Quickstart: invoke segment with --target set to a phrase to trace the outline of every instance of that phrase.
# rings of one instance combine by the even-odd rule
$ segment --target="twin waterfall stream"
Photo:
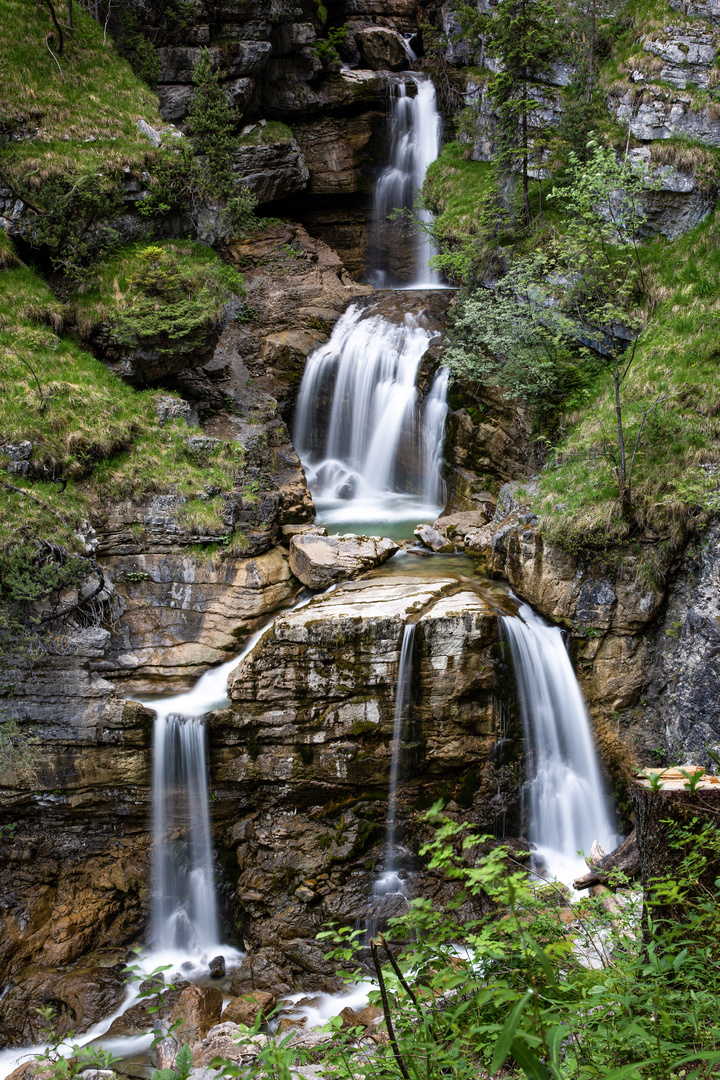
[[[434,249],[424,233],[402,227],[410,255],[405,260],[405,278],[391,260],[399,226],[386,224],[392,210],[411,207],[426,170],[440,150],[440,123],[432,81],[418,74],[393,77],[390,88],[391,159],[377,182],[369,280],[381,290],[393,286],[391,316],[379,310],[376,296],[352,303],[337,323],[328,342],[309,356],[296,404],[294,438],[322,524],[352,526],[352,531],[373,533],[392,524],[435,520],[445,503],[442,462],[447,406],[448,371],[422,363],[438,331],[412,308],[414,291],[443,288],[438,273],[427,266]],[[577,852],[588,852],[596,839],[609,850],[617,840],[582,696],[559,630],[544,623],[528,606],[521,606],[517,616],[501,616],[501,630],[512,655],[526,748],[523,818],[539,872],[569,883],[585,866]],[[259,642],[263,629],[252,636],[239,657],[205,674],[189,692],[145,703],[154,710],[152,921],[149,960],[207,972],[207,960],[220,951],[229,959],[242,955],[222,943],[217,906],[203,714],[226,704],[227,676]],[[412,617],[400,635],[386,834],[386,855],[375,885],[375,896],[404,892],[396,861],[400,826],[397,797],[403,735],[408,716],[415,629]]]

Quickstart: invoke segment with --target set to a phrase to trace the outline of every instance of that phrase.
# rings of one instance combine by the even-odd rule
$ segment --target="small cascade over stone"
[[[156,718],[154,734],[153,801],[153,946],[158,949],[199,953],[211,948],[219,940],[211,839],[206,767],[205,727],[200,719],[172,715]]]
[[[424,181],[427,168],[438,157],[441,137],[441,120],[437,108],[435,87],[429,77],[416,73],[406,73],[390,83],[389,135],[390,161],[378,179],[375,190],[370,262],[368,282],[378,288],[403,287],[418,288],[438,287],[442,282],[439,273],[427,265],[437,252],[424,230],[410,231],[405,223],[388,220],[394,211],[413,208]],[[428,211],[418,210],[420,221],[428,222],[432,219]]]
[[[509,643],[514,663],[526,743],[527,795],[524,811],[528,824],[528,837],[535,849],[536,857],[549,874],[568,884],[587,869],[579,851],[589,854],[595,840],[610,852],[618,842],[607,795],[601,774],[585,704],[559,629],[547,624],[527,605],[521,605],[518,617],[502,616],[502,627]]]
[[[447,402],[448,371],[439,368],[425,404],[419,403],[416,382],[421,362],[434,335],[417,316],[407,312],[402,321],[393,321],[353,303],[337,323],[329,341],[308,358],[297,402],[293,441],[303,464],[322,523],[423,519],[439,512],[445,495],[441,469]]]
[[[397,789],[400,772],[402,738],[407,719],[407,712],[410,698],[413,652],[416,625],[414,621],[409,621],[405,624],[401,641],[396,698],[395,703],[388,798],[388,809],[385,846],[385,866],[383,875],[376,883],[374,892],[377,897],[395,893],[403,893],[402,883],[398,875],[396,863],[397,801]]]

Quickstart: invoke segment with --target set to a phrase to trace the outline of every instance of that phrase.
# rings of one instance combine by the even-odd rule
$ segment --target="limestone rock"
[[[204,1039],[212,1027],[219,1023],[222,1011],[223,1000],[222,993],[214,987],[200,986],[191,986],[182,991],[171,1012],[171,1023],[181,1020],[180,1024],[173,1034],[180,1043],[187,1042],[192,1044]]]
[[[357,536],[353,534],[338,536],[322,536],[313,533],[292,537],[290,544],[290,568],[295,576],[307,586],[314,589],[324,589],[333,583],[355,577],[367,570],[379,566],[399,550],[399,545],[388,538]]]
[[[416,527],[414,531],[415,537],[424,545],[434,551],[439,553],[444,552],[450,552],[454,550],[454,544],[448,540],[447,536],[443,534],[434,527],[427,524],[421,524]]]
[[[253,1026],[258,1016],[267,1017],[275,1007],[276,999],[273,994],[259,990],[255,990],[233,999],[226,1007],[222,1015],[222,1021],[235,1023],[249,1027]]]
[[[20,1046],[39,1042],[47,1021],[36,1012],[38,1008],[51,1004],[55,1011],[54,1025],[58,1035],[62,1036],[71,1031],[81,1034],[115,1010],[123,1000],[125,992],[124,963],[112,967],[76,970],[68,972],[41,971],[18,980],[3,997],[3,1007],[0,1016],[0,1038],[5,1047]]]
[[[293,139],[267,144],[242,146],[233,154],[233,172],[253,193],[260,204],[284,198],[303,190],[308,184],[310,172],[297,142]]]
[[[377,71],[387,70],[392,71],[399,71],[409,67],[409,56],[404,40],[397,31],[381,27],[369,27],[355,33],[355,41],[367,68]]]
[[[247,1038],[238,1024],[224,1020],[210,1029],[202,1040],[192,1045],[195,1068],[207,1068],[214,1057],[222,1057],[234,1064],[247,1063],[256,1057],[267,1042],[267,1036],[259,1034]]]
[[[159,1021],[169,1020],[172,1009],[177,1002],[183,990],[191,985],[187,980],[175,980],[173,984],[173,990],[168,989],[160,995],[145,998],[133,1005],[114,1020],[106,1034],[110,1038],[143,1034],[157,1025]],[[157,1009],[157,1012],[148,1012],[150,1008]]]

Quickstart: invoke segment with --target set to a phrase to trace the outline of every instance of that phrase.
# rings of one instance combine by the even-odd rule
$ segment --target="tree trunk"
[[[694,791],[689,790],[688,781],[676,768],[656,773],[662,786],[653,791],[649,779],[637,778],[631,786],[630,794],[635,816],[637,837],[640,856],[640,873],[645,902],[644,937],[649,938],[648,916],[656,924],[686,922],[691,915],[694,904],[715,895],[715,882],[720,876],[720,851],[716,846],[700,846],[692,839],[707,823],[720,827],[720,777],[704,777],[696,786]],[[682,899],[671,901],[661,895],[658,888],[658,878],[686,879]],[[680,866],[690,852],[706,859],[698,874],[686,874]],[[684,828],[685,834],[681,839],[674,835],[678,826]],[[685,772],[693,774],[695,766],[685,766]]]
[[[599,884],[606,885],[612,882],[613,874],[619,872],[630,878],[637,876],[640,871],[640,863],[636,831],[634,830],[616,849],[595,862],[589,857],[585,858],[590,872],[573,882],[573,888],[580,890]]]

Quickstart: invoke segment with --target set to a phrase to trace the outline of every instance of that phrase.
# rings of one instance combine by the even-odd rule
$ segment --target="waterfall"
[[[422,188],[428,166],[438,157],[441,134],[441,122],[437,107],[435,88],[431,80],[423,75],[408,73],[390,84],[389,130],[390,162],[378,179],[375,190],[369,281],[377,288],[387,288],[402,282],[413,288],[436,287],[441,283],[440,274],[428,267],[429,260],[438,252],[422,229],[414,232],[411,238],[411,250],[404,252],[407,241],[402,227],[387,221],[394,210],[413,208],[417,192]],[[427,224],[432,218],[428,211],[420,210],[416,216]],[[412,87],[414,94],[407,93]]]
[[[410,696],[413,651],[416,623],[410,621],[405,624],[401,642],[394,715],[389,786],[385,849],[386,853],[384,874],[375,885],[375,895],[385,895],[389,893],[402,893],[402,887],[394,863],[394,852],[397,822],[397,788],[400,770],[401,744]]]
[[[156,718],[154,733],[153,798],[153,945],[160,949],[182,950],[195,953],[211,948],[219,941],[215,893],[206,769],[205,730],[202,720],[174,715]]]
[[[448,377],[447,370],[439,369],[423,410],[419,408],[416,381],[420,364],[434,334],[422,326],[414,315],[407,313],[403,322],[394,322],[353,303],[337,323],[329,340],[308,358],[296,406],[294,444],[302,461],[322,522],[419,520],[439,512],[444,492],[441,473]]]
[[[616,846],[617,840],[584,701],[559,629],[548,625],[526,605],[521,605],[518,617],[502,616],[502,626],[509,642],[514,663],[526,743],[528,797],[524,810],[528,820],[528,837],[549,874],[569,883],[587,869],[578,851],[588,854],[595,839],[609,851]]]
[[[142,699],[142,703],[155,711],[153,754],[152,825],[153,837],[151,936],[153,947],[164,952],[199,955],[218,948],[219,938],[207,778],[205,726],[201,718],[207,712],[228,705],[227,682],[229,674],[251,651],[266,629],[266,624],[250,637],[239,656],[206,672],[189,691],[158,699]],[[234,954],[236,950],[221,946],[226,956]],[[293,606],[298,607],[309,601],[309,597]]]

